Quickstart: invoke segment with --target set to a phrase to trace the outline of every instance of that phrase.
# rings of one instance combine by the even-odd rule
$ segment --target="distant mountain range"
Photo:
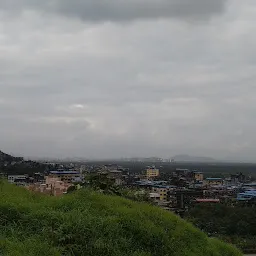
[[[216,162],[216,159],[209,157],[194,156],[186,155],[177,155],[172,158],[172,159],[177,162],[202,162],[200,163],[209,162]]]

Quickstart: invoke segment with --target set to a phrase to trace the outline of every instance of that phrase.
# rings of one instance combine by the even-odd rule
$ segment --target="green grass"
[[[20,188],[4,183],[0,188],[0,254],[13,256],[24,255],[28,256],[33,255],[57,255],[130,256],[168,256],[238,256],[242,254],[236,249],[218,240],[209,238],[190,224],[170,213],[155,207],[146,204],[136,203],[120,197],[102,195],[89,190],[83,190],[58,198],[35,194]]]

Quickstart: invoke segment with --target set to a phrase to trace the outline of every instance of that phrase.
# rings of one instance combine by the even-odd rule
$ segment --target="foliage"
[[[76,186],[72,185],[74,186],[70,186],[67,190],[67,193],[71,193],[75,191],[76,190]]]
[[[149,197],[149,193],[145,190],[142,189],[126,188],[115,185],[113,181],[111,179],[107,178],[107,175],[92,174],[87,176],[87,185],[97,191],[102,192],[105,194],[122,196],[122,197],[135,201],[144,202],[148,202],[150,201]]]
[[[128,188],[130,189],[122,189],[120,190],[121,196],[122,196],[128,199],[140,202],[150,202],[149,192],[145,190],[141,189],[140,190],[136,189]]]
[[[5,182],[3,178],[0,176],[0,192],[2,192],[3,191],[4,183]]]
[[[86,181],[88,181],[84,185],[93,189],[96,191],[101,192],[105,194],[114,195],[121,195],[119,191],[119,187],[115,185],[113,180],[109,179],[107,176],[107,174],[91,174],[86,177]]]
[[[25,161],[17,163],[14,165],[10,164],[5,167],[2,168],[2,171],[10,175],[21,175],[26,174],[33,175],[33,174],[38,172],[42,173],[45,171],[46,167],[44,164],[36,163],[38,162],[28,161]]]
[[[59,198],[32,193],[24,189],[4,183],[0,199],[0,254],[10,256],[31,255],[55,255],[122,256],[169,256],[202,256],[206,255],[213,256],[237,256],[242,255],[236,249],[215,239],[210,239],[206,235],[178,217],[164,210],[146,204],[134,202],[120,197],[100,194],[89,189],[83,189]]]
[[[248,247],[256,249],[256,207],[240,207],[239,205],[234,207],[217,204],[206,204],[204,205],[198,205],[190,210],[187,215],[187,219],[194,223],[197,227],[209,234],[220,237],[224,240],[236,244],[240,248],[244,249]]]

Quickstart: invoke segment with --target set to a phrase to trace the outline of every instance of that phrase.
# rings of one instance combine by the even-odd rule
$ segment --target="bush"
[[[187,219],[191,221],[195,225],[202,230],[211,235],[222,238],[224,241],[228,241],[236,245],[243,250],[248,249],[256,249],[256,207],[232,207],[219,204],[206,204],[204,205],[198,205],[191,209],[187,215]]]

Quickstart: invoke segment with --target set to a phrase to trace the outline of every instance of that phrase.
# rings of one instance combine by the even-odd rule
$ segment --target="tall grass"
[[[58,198],[35,194],[20,188],[4,183],[0,192],[0,254],[13,256],[20,255],[57,255],[120,256],[159,256],[163,255],[180,256],[235,256],[241,255],[238,250],[215,239],[211,239],[188,223],[168,212],[146,204],[136,203],[120,197],[102,195],[90,190],[83,190]]]

